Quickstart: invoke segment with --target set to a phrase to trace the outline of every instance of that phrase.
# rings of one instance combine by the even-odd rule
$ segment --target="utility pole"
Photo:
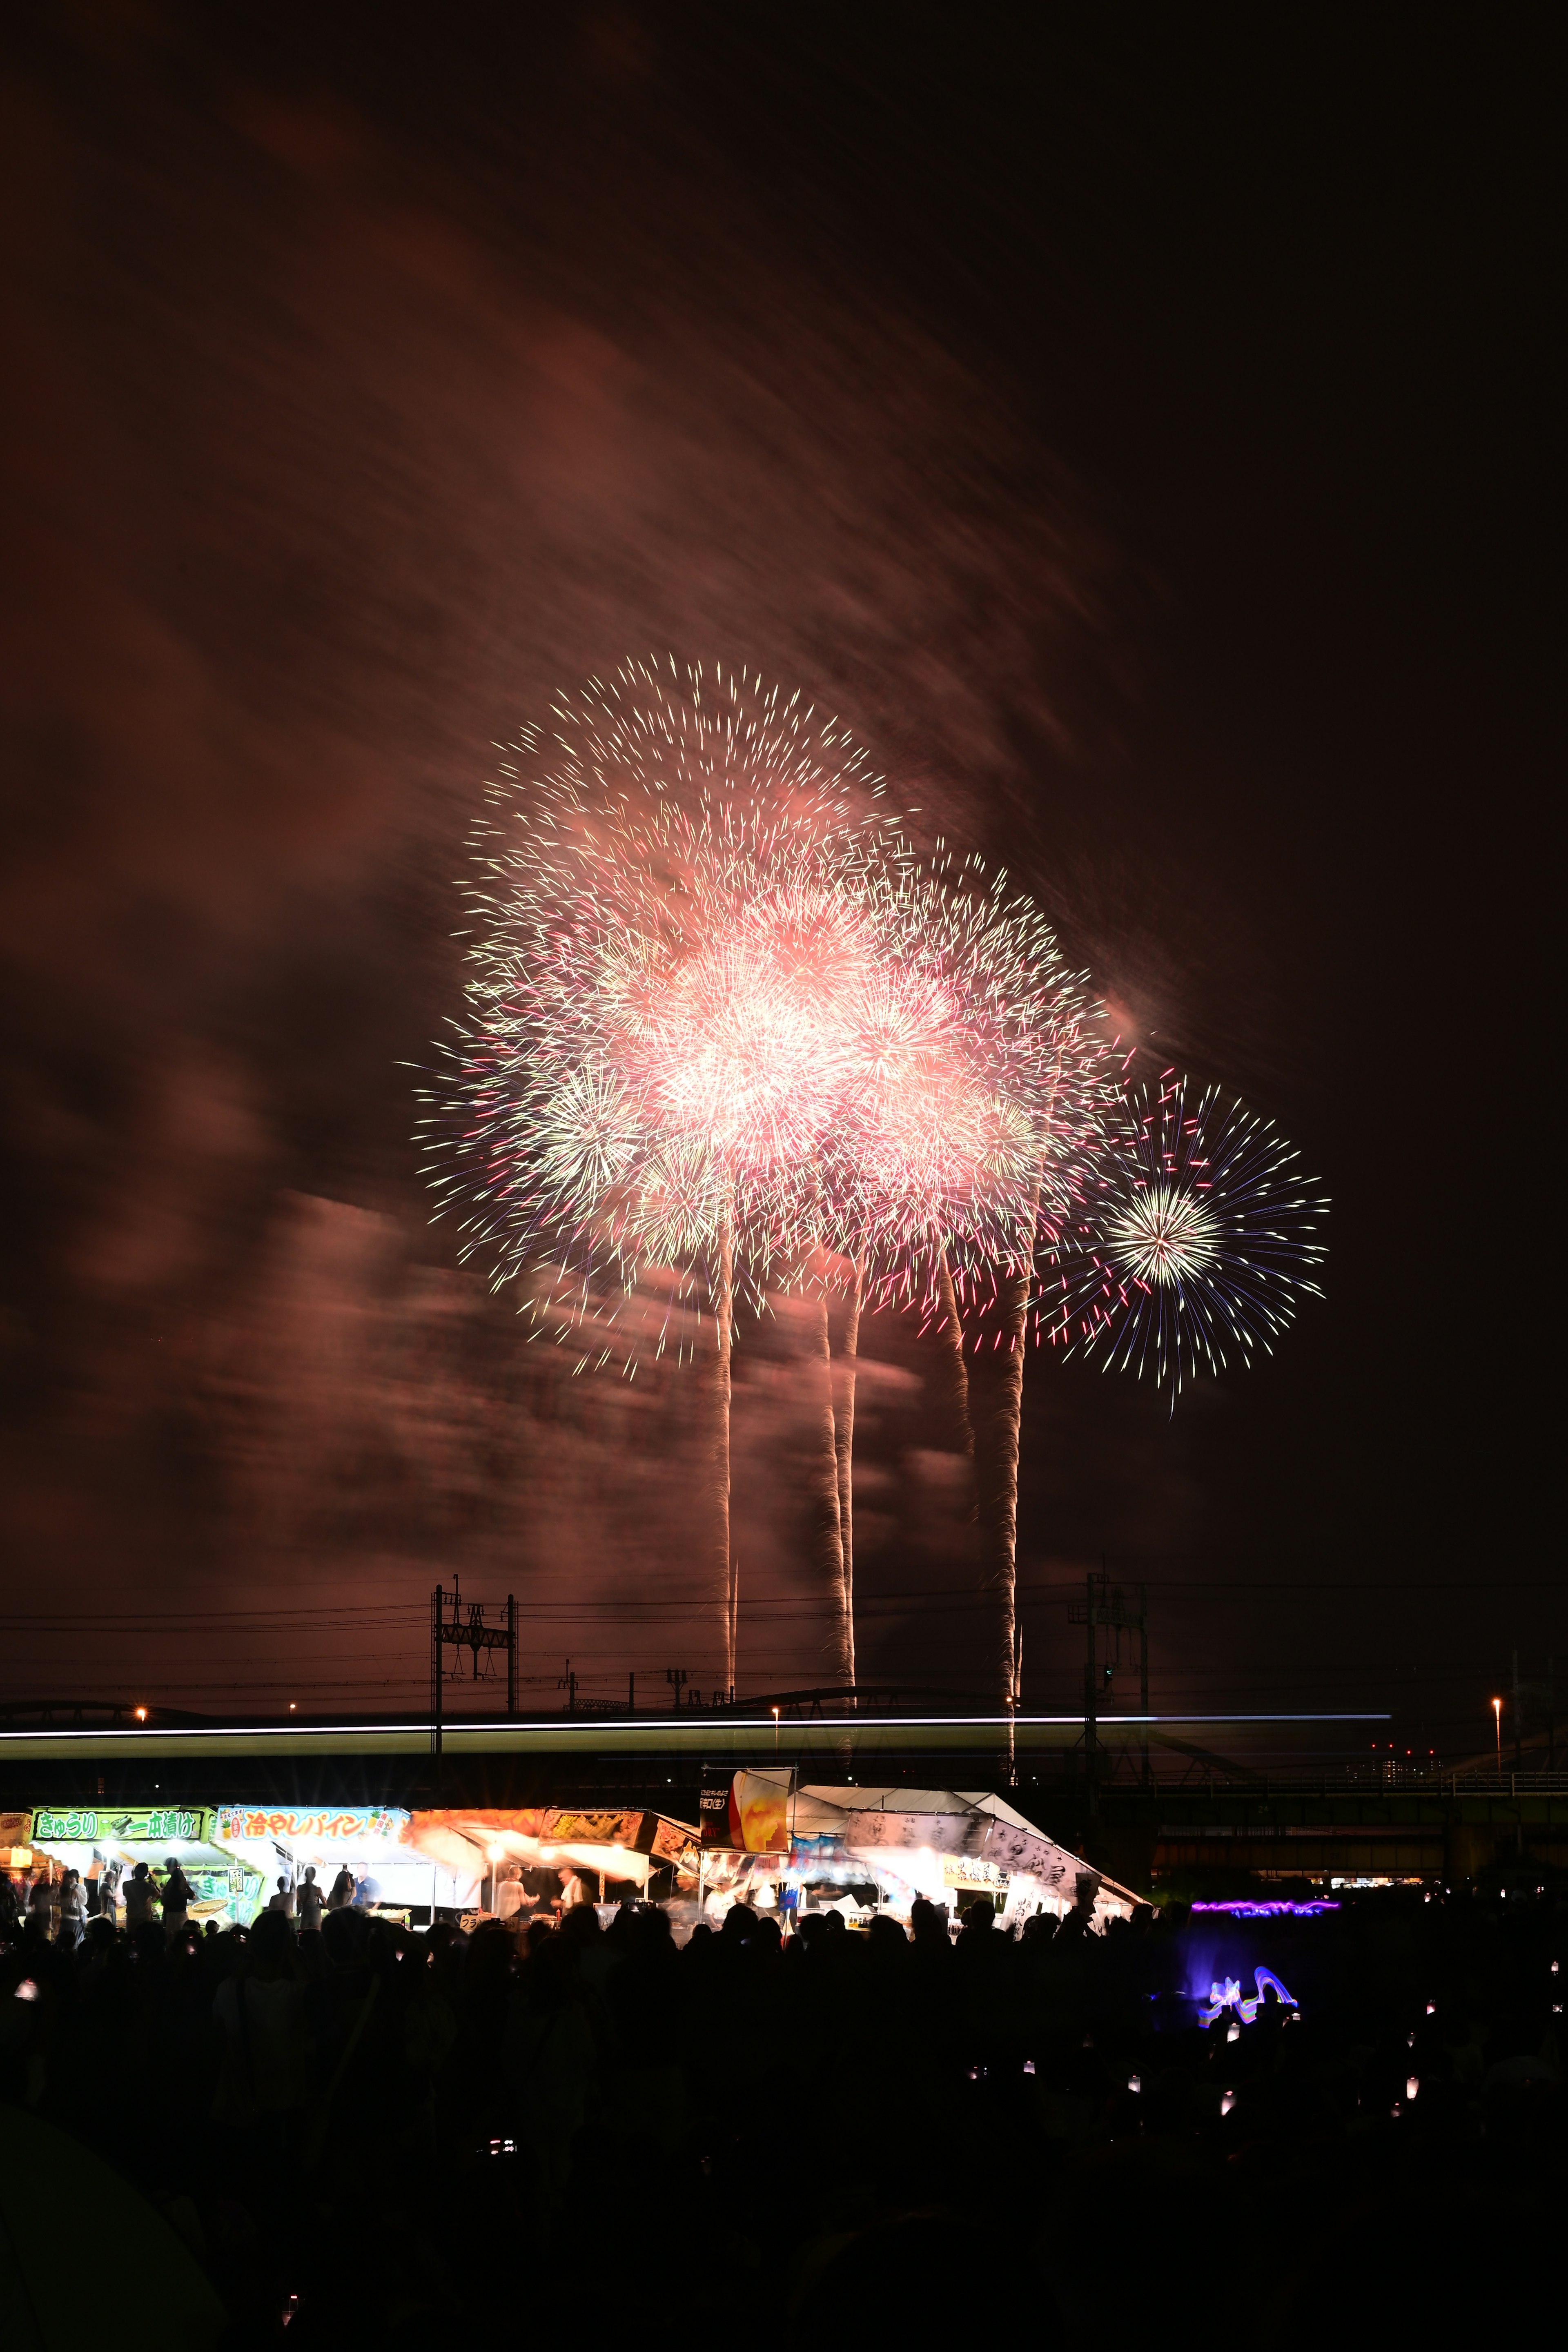
[[[1522,1731],[1521,1699],[1521,1696],[1519,1668],[1519,1652],[1516,1644],[1511,1653],[1511,1691],[1513,1727],[1514,1770],[1516,1774],[1521,1768],[1521,1751]]]
[[[688,1674],[685,1669],[666,1669],[665,1680],[672,1688],[671,1707],[678,1712],[681,1702],[681,1691],[688,1682]]]
[[[1092,1819],[1098,1811],[1096,1764],[1097,1727],[1096,1724],[1097,1689],[1095,1578],[1091,1571],[1088,1577],[1085,1618],[1087,1632],[1087,1658],[1085,1678],[1085,1730],[1086,1775],[1089,1811]]]
[[[464,1612],[457,1580],[450,1594],[451,1616],[446,1616],[447,1594],[440,1584],[433,1590],[431,1607],[431,1754],[438,1759],[443,1753],[444,1718],[445,1652],[448,1647],[470,1652],[472,1680],[479,1681],[480,1654],[485,1654],[487,1675],[493,1653],[504,1650],[507,1661],[507,1711],[510,1719],[517,1714],[517,1644],[515,1596],[509,1594],[503,1603],[471,1602]]]
[[[1549,1656],[1547,1663],[1548,1738],[1548,1771],[1555,1773],[1555,1704],[1553,1659]]]
[[[1147,1591],[1146,1584],[1141,1582],[1138,1588],[1139,1597],[1138,1628],[1140,1638],[1140,1704],[1142,1718],[1142,1784],[1146,1789],[1151,1784],[1150,1759],[1149,1717],[1150,1711]]]
[[[1150,1785],[1151,1774],[1148,1728],[1149,1686],[1147,1587],[1139,1585],[1137,1610],[1131,1609],[1122,1587],[1111,1586],[1103,1563],[1100,1570],[1087,1573],[1085,1600],[1068,1603],[1069,1622],[1082,1622],[1086,1628],[1084,1736],[1086,1781],[1090,1816],[1098,1811],[1098,1782],[1100,1698],[1102,1691],[1109,1698],[1115,1671],[1124,1664],[1124,1641],[1130,1664],[1132,1634],[1138,1635],[1141,1713],[1142,1780],[1144,1786]],[[1106,1628],[1105,1655],[1102,1663],[1097,1648],[1096,1627]]]

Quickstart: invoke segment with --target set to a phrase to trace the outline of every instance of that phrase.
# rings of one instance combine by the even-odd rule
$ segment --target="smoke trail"
[[[733,1247],[730,1208],[726,1205],[720,1217],[711,1309],[711,1345],[706,1329],[699,1333],[696,1347],[703,1473],[699,1555],[703,1566],[703,1606],[718,1612],[726,1691],[734,1681],[735,1615],[730,1521],[731,1369],[733,1314]]]
[[[856,1678],[853,1538],[853,1445],[858,1333],[864,1263],[858,1258],[852,1260],[844,1339],[835,1381],[834,1408],[839,1520],[847,1646],[848,1683],[852,1687]]]

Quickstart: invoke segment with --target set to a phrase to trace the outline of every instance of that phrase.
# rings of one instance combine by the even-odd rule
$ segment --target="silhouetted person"
[[[99,1880],[99,1915],[115,1926],[119,1925],[119,1893],[123,1874],[123,1866],[120,1862],[111,1860],[103,1864]]]
[[[219,1985],[212,2008],[226,2039],[214,2110],[217,2121],[250,2132],[272,2120],[279,2127],[296,2124],[308,2097],[310,2049],[307,2025],[307,1990],[296,1958],[291,1927],[286,1916],[268,1910],[256,1921],[237,1969]]]
[[[307,1865],[296,1892],[295,1909],[301,1933],[309,1933],[320,1930],[324,1901],[323,1893],[317,1880],[315,1865]]]
[[[345,1864],[340,1868],[327,1897],[328,1912],[335,1913],[350,1907],[354,1901],[355,1883],[352,1871]]]
[[[194,1893],[176,1858],[171,1856],[166,1859],[166,1874],[162,1895],[163,1916],[165,1931],[171,1937],[187,1927],[189,1907]]]
[[[279,1914],[291,1920],[294,1915],[295,1904],[292,1885],[287,1874],[279,1874],[276,1881],[276,1891],[266,1906],[267,1913]]]
[[[132,1934],[153,1921],[160,1892],[150,1875],[148,1864],[144,1861],[135,1864],[131,1878],[124,1885],[126,1928]]]
[[[946,1909],[922,1897],[917,1897],[911,1906],[910,1919],[910,1939],[916,1954],[925,1960],[944,1960],[952,1958],[952,1950]]]
[[[79,1874],[75,1868],[68,1868],[61,1882],[58,1897],[58,1941],[66,1948],[74,1949],[83,1932],[86,1913],[85,1895]]]

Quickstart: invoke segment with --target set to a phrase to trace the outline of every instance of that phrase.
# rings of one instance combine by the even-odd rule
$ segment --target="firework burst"
[[[467,1010],[448,1047],[448,1084],[426,1098],[427,1174],[461,1232],[460,1255],[485,1258],[497,1286],[526,1272],[525,1301],[541,1327],[591,1349],[582,1360],[608,1361],[605,1328],[622,1322],[621,1368],[635,1371],[645,1277],[657,1268],[678,1272],[656,1353],[673,1330],[681,1347],[695,1307],[707,1327],[693,1345],[703,1402],[704,1573],[721,1624],[726,1678],[732,1682],[735,1609],[728,1518],[730,1370],[737,1289],[761,1305],[775,1269],[823,1259],[830,1195],[826,1173],[856,1061],[855,1020],[876,950],[847,880],[904,854],[863,753],[838,727],[750,677],[635,664],[555,709],[552,739],[530,730],[510,748],[473,837]],[[836,1596],[840,1650],[853,1659],[825,1305],[820,1307],[825,1429],[817,1548]]]
[[[1316,1183],[1300,1171],[1298,1153],[1273,1128],[1213,1086],[1198,1093],[1169,1070],[1154,1087],[1133,1091],[1107,1139],[1087,1218],[1067,1244],[1060,1279],[1043,1302],[1057,1336],[1110,1368],[1131,1369],[1176,1393],[1195,1371],[1222,1371],[1234,1358],[1247,1366],[1290,1323],[1301,1295],[1322,1295],[1311,1274],[1326,1253],[1318,1233],[1328,1204]]]
[[[849,1082],[836,1137],[832,1187],[837,1248],[865,1260],[869,1294],[882,1304],[929,1299],[937,1247],[951,1263],[961,1289],[993,1284],[999,1269],[1031,1265],[1039,1231],[1053,1234],[1079,1197],[1108,1093],[1106,1048],[1083,975],[1068,970],[1051,929],[1036,908],[972,858],[959,860],[941,849],[930,860],[892,859],[858,873],[858,913],[876,949],[861,971],[853,1009]]]
[[[531,732],[513,745],[473,838],[467,1013],[448,1048],[449,1085],[429,1098],[427,1168],[442,1210],[457,1215],[463,1255],[485,1258],[498,1285],[543,1263],[556,1271],[543,1291],[554,1317],[573,1296],[571,1276],[630,1291],[649,1266],[686,1268],[700,1296],[723,1234],[741,1283],[760,1302],[773,1268],[821,1235],[826,1212],[824,1168],[853,1069],[856,1005],[876,949],[845,887],[846,877],[902,854],[863,753],[840,730],[752,679],[633,666],[557,710],[554,742]]]

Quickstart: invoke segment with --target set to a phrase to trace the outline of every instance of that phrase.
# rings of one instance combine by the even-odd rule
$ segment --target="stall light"
[[[1415,2035],[1414,2030],[1407,2034],[1407,2047],[1414,2048],[1415,2040]]]
[[[1226,2038],[1227,2042],[1234,2042],[1239,2040],[1241,2029],[1238,2021],[1233,2021],[1227,2028]]]
[[[1037,2071],[1036,2062],[1032,2059],[1025,2061],[1022,2071],[1025,2074],[1032,2076],[1036,2074]]]
[[[147,1708],[143,1706],[139,1706],[134,1710],[135,1719],[140,1722],[144,1722],[147,1717]]]
[[[1405,2095],[1407,2101],[1413,2101],[1417,2097],[1419,2087],[1419,2078],[1413,2074],[1406,2078],[1405,2088]]]
[[[1142,2083],[1141,2074],[1135,2072],[1129,2075],[1127,2086],[1130,2093],[1142,2093]]]
[[[1429,2001],[1426,2004],[1426,2015],[1430,2016],[1436,2013],[1436,2006],[1435,2002]]]
[[[1234,2090],[1226,2089],[1222,2095],[1220,2110],[1222,2117],[1228,2116],[1234,2107],[1236,2096]]]
[[[34,2002],[38,1999],[38,1990],[36,1982],[31,1978],[24,1978],[16,1986],[14,1997],[24,2001]]]

